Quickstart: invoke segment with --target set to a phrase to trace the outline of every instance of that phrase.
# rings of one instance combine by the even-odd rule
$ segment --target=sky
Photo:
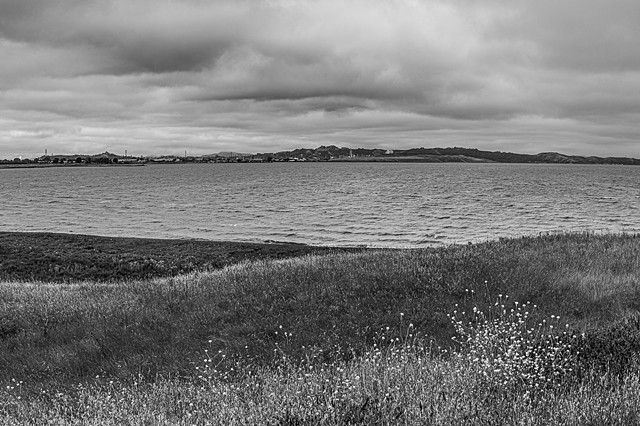
[[[567,154],[640,157],[640,2],[636,0],[109,0],[0,0],[0,158],[33,157],[48,154],[94,154],[106,151],[132,155],[216,153],[221,151],[268,152],[325,145],[393,149],[453,146],[524,153],[556,151]]]

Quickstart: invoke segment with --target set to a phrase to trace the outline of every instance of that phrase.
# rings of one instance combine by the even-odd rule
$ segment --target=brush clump
[[[456,309],[449,316],[457,334],[453,339],[460,347],[454,354],[458,362],[471,366],[478,376],[478,385],[503,392],[523,391],[527,395],[532,395],[564,381],[573,374],[579,351],[575,348],[579,346],[582,337],[570,332],[568,324],[561,325],[559,316],[551,315],[549,319],[539,319],[536,305],[529,303],[509,302],[509,296],[500,294],[494,305],[486,312],[474,306],[471,312],[461,312]]]

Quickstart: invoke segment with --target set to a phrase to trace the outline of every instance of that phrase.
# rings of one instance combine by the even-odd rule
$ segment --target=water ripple
[[[240,241],[291,241],[311,244],[392,247],[413,247],[487,240],[496,238],[561,231],[640,232],[639,204],[640,168],[609,166],[472,164],[347,164],[343,163],[283,164],[260,164],[157,165],[133,168],[57,168],[1,171],[0,197],[4,200],[0,213],[0,230],[67,232],[164,238],[171,237]]]

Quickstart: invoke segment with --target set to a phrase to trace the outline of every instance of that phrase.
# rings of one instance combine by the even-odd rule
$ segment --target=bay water
[[[334,246],[417,247],[471,242],[552,232],[579,231],[640,233],[640,167],[592,165],[417,163],[288,163],[240,164],[177,164],[134,167],[68,167],[0,169],[0,231],[58,232],[99,235],[259,242],[274,241]]]

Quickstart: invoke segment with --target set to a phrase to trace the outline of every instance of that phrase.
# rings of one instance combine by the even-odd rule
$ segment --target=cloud
[[[637,20],[640,15],[640,3],[630,0],[623,0],[613,3],[601,0],[589,0],[585,1],[573,0],[558,2],[543,0],[535,3],[525,2],[520,22],[512,22],[507,34],[528,39],[536,45],[542,64],[547,67],[564,69],[581,72],[606,72],[637,71],[640,64],[640,57],[633,53],[637,48],[637,41],[640,36],[640,27]]]
[[[360,145],[391,143],[397,147],[449,144],[532,152],[568,147],[575,153],[616,153],[640,156],[634,123],[640,118],[640,56],[634,54],[640,33],[635,17],[640,16],[640,3],[631,1],[573,0],[562,1],[488,0],[472,2],[460,0],[270,0],[209,1],[93,0],[4,0],[0,6],[0,117],[0,147],[8,152],[39,152],[41,141],[34,128],[56,129],[44,139],[65,149],[66,140],[74,149],[134,145],[150,153],[162,148],[181,153],[186,146],[206,152],[224,149],[263,151],[265,147],[291,148],[301,144],[314,145],[328,143]],[[113,129],[113,133],[75,132],[76,128]],[[523,125],[536,116],[536,125]]]

